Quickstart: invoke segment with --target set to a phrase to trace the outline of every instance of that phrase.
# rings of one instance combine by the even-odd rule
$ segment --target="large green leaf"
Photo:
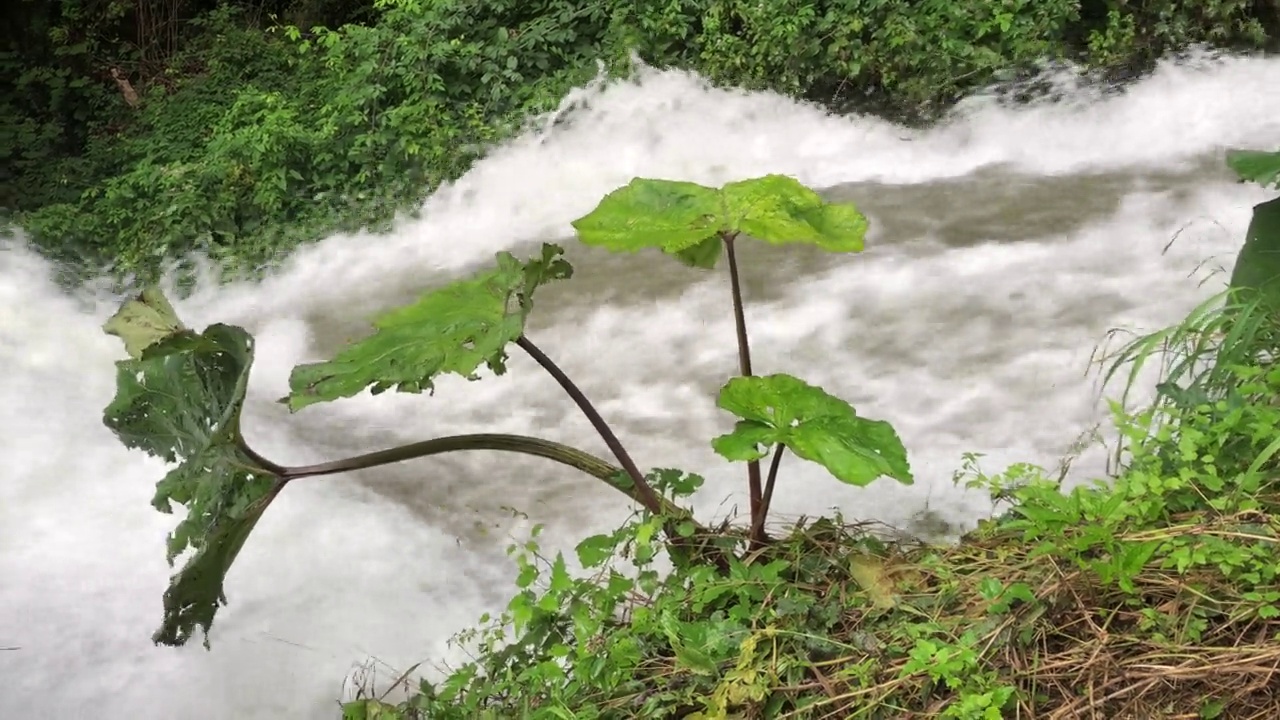
[[[764,177],[729,183],[722,190],[726,214],[724,231],[740,232],[773,244],[802,243],[815,245],[829,252],[858,252],[863,249],[868,220],[850,203],[826,203],[820,195],[793,178],[781,175],[769,175]]]
[[[843,482],[863,486],[884,475],[906,484],[913,482],[905,448],[890,423],[858,417],[852,405],[790,375],[775,374],[761,377],[738,377],[729,381],[720,392],[718,406],[742,418],[732,432],[716,438],[712,444],[716,452],[731,461],[753,461],[764,457],[774,445],[783,444],[799,457],[820,464]]]
[[[312,404],[354,396],[371,387],[374,395],[393,388],[402,392],[420,392],[433,389],[433,381],[439,374],[454,373],[474,380],[482,364],[497,374],[505,373],[506,345],[522,336],[535,289],[545,282],[571,277],[572,269],[557,245],[545,244],[540,258],[523,264],[508,252],[497,253],[497,269],[474,278],[458,281],[423,295],[417,302],[384,314],[375,320],[376,333],[346,348],[330,361],[296,366],[290,377],[291,394],[282,400],[295,411]]]
[[[1264,186],[1273,186],[1280,190],[1280,151],[1270,152],[1243,150],[1232,150],[1227,152],[1226,162],[1237,174],[1241,180],[1255,182]]]
[[[1272,308],[1280,309],[1280,198],[1255,205],[1253,217],[1247,230],[1245,242],[1238,255],[1230,283],[1232,289],[1247,289],[1260,291],[1264,302],[1269,303]]]
[[[721,255],[721,238],[742,233],[773,244],[808,243],[833,252],[861,252],[868,221],[851,203],[826,203],[818,194],[790,176],[770,175],[737,182],[716,189],[690,182],[639,178],[607,195],[592,212],[572,223],[582,242],[612,250],[632,252],[645,248],[657,248],[692,266],[713,268]]]
[[[225,603],[224,578],[259,518],[285,483],[243,446],[239,425],[253,354],[253,338],[240,327],[213,324],[200,334],[184,328],[159,290],[149,290],[123,304],[120,310],[104,326],[104,331],[122,338],[132,358],[117,362],[117,394],[104,412],[104,422],[126,447],[140,449],[175,466],[157,485],[152,504],[163,513],[173,512],[173,502],[185,506],[188,513],[169,536],[167,557],[171,565],[178,556],[189,550],[195,552],[173,577],[164,596],[164,620],[152,640],[166,645],[183,646],[200,627],[208,647],[208,634],[219,606]]]

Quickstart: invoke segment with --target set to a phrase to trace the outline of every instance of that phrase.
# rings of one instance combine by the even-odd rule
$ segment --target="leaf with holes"
[[[693,267],[714,268],[722,253],[722,237],[744,234],[772,244],[805,243],[833,252],[861,252],[869,222],[851,203],[826,203],[820,195],[793,178],[781,175],[771,175],[730,183],[717,189],[690,182],[638,178],[606,196],[593,211],[572,223],[582,242],[615,251],[633,252],[646,248],[657,248]]]
[[[223,587],[226,575],[260,517],[283,486],[283,481],[243,447],[239,425],[253,354],[253,339],[243,328],[212,324],[202,334],[183,328],[165,297],[156,289],[129,300],[104,326],[104,331],[122,338],[131,357],[117,362],[117,394],[104,412],[104,422],[126,447],[139,449],[176,466],[157,484],[153,504],[160,512],[171,513],[174,503],[185,506],[188,514],[169,535],[167,557],[171,565],[179,555],[189,550],[194,552],[164,593],[164,620],[152,639],[157,643],[181,647],[200,627],[208,647],[208,634],[219,606],[226,603]]]
[[[382,315],[374,321],[376,333],[346,348],[330,361],[296,366],[290,377],[291,394],[282,400],[293,412],[312,404],[355,396],[370,387],[375,395],[391,388],[401,392],[431,391],[435,377],[449,372],[474,380],[482,365],[499,375],[505,373],[506,346],[523,335],[534,291],[544,283],[571,277],[572,269],[558,245],[544,244],[540,258],[523,263],[508,252],[497,253],[497,269],[470,279],[460,280],[423,295],[417,302]]]
[[[840,480],[849,484],[863,486],[882,476],[888,476],[904,484],[913,483],[905,448],[890,423],[859,417],[851,405],[791,375],[775,374],[770,376],[733,378],[721,390],[717,405],[741,418],[732,432],[716,438],[712,444],[716,452],[731,461],[752,461],[764,457],[774,445],[783,444],[799,457],[820,464]]]

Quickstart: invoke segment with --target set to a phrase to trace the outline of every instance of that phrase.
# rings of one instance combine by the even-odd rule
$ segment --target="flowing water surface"
[[[790,461],[775,505],[784,517],[839,508],[847,515],[906,526],[925,509],[963,527],[990,510],[985,498],[952,486],[964,451],[985,452],[984,468],[1025,460],[1052,466],[1106,416],[1088,359],[1109,328],[1152,329],[1175,320],[1224,284],[1252,207],[1269,193],[1236,183],[1221,162],[1223,148],[1280,146],[1280,59],[1174,63],[1120,95],[1068,89],[1058,101],[1011,109],[984,97],[971,98],[953,120],[922,132],[860,117],[835,117],[778,96],[714,90],[683,72],[645,72],[639,81],[584,88],[556,122],[497,150],[390,236],[337,236],[301,251],[262,283],[204,284],[177,309],[194,328],[216,321],[244,324],[259,338],[244,431],[259,451],[284,464],[311,462],[457,432],[533,432],[607,452],[551,379],[520,354],[502,379],[444,381],[434,397],[386,394],[312,407],[291,418],[278,403],[294,364],[319,359],[367,329],[367,317],[488,261],[496,250],[530,251],[539,241],[569,238],[569,222],[635,175],[719,183],[776,171],[858,203],[873,222],[866,253],[848,256],[747,246],[743,253],[756,368],[795,373],[851,400],[864,414],[893,421],[910,450],[917,484],[844,488],[814,467]],[[98,329],[119,299],[58,291],[49,266],[9,240],[0,259],[0,717],[229,720],[332,717],[353,667],[377,657],[383,677],[419,661],[455,657],[445,640],[509,597],[513,570],[502,549],[536,522],[547,524],[547,544],[567,549],[586,532],[609,528],[627,513],[612,490],[541,460],[482,454],[427,459],[350,476],[299,481],[273,505],[232,572],[209,651],[153,647],[167,575],[162,538],[174,521],[148,504],[163,463],[124,449],[100,423],[122,348]],[[743,502],[742,470],[717,461],[706,441],[732,424],[713,404],[714,391],[736,367],[727,279],[646,254],[621,258],[566,243],[579,276],[544,290],[529,334],[594,397],[644,467],[674,466],[706,474],[709,482],[695,505],[704,518],[722,517]],[[1072,465],[1077,480],[1102,474],[1106,452],[1094,447]]]

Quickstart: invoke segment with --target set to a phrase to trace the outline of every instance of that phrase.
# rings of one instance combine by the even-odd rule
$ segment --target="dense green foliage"
[[[556,106],[567,90],[591,78],[602,60],[615,73],[627,73],[632,50],[652,64],[696,69],[715,82],[776,90],[842,108],[866,108],[903,117],[928,118],[967,90],[1026,70],[1043,58],[1069,58],[1100,68],[1141,69],[1170,49],[1201,41],[1232,47],[1263,47],[1280,26],[1280,6],[1261,1],[975,0],[815,0],[760,3],[737,0],[647,0],[626,3],[492,0],[264,0],[24,0],[6,4],[0,63],[0,207],[12,211],[39,246],[60,259],[112,265],[119,271],[153,272],[162,259],[200,250],[234,266],[251,267],[305,241],[340,228],[381,227],[440,183],[461,174],[492,143],[513,134],[533,115]]]

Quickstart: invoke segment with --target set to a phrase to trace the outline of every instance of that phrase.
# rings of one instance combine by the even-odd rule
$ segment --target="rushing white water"
[[[1230,267],[1253,205],[1269,194],[1234,182],[1220,162],[1224,146],[1280,146],[1280,59],[1235,59],[1173,66],[1114,97],[1073,90],[1061,101],[1014,109],[974,97],[950,123],[919,133],[867,118],[835,117],[777,96],[714,90],[682,73],[645,73],[640,81],[584,89],[561,123],[498,149],[391,236],[339,236],[299,252],[275,275],[257,284],[207,285],[177,306],[187,323],[241,322],[259,337],[245,431],[259,451],[284,463],[307,462],[458,431],[535,432],[604,450],[549,378],[521,356],[503,379],[444,382],[435,397],[383,394],[309,409],[291,418],[276,404],[293,364],[318,358],[364,327],[368,315],[485,261],[495,250],[569,236],[569,221],[635,175],[719,182],[778,171],[859,202],[874,224],[866,253],[850,258],[752,248],[745,252],[756,368],[794,372],[854,401],[864,414],[894,421],[912,453],[917,485],[847,489],[797,461],[789,465],[776,507],[788,516],[840,507],[847,515],[903,523],[926,505],[953,521],[970,522],[986,509],[985,501],[950,485],[962,451],[986,452],[991,469],[1020,459],[1053,465],[1077,438],[1104,417],[1086,364],[1110,327],[1149,329],[1173,321],[1224,282],[1197,265]],[[59,292],[45,263],[12,242],[0,252],[0,630],[0,717],[191,718],[334,717],[346,675],[372,655],[398,669],[446,656],[445,639],[510,595],[503,539],[541,521],[559,547],[619,520],[626,510],[610,490],[536,460],[481,455],[425,460],[351,477],[299,482],[273,505],[228,580],[229,601],[213,628],[213,650],[156,648],[150,643],[168,574],[161,542],[173,521],[148,505],[163,465],[122,447],[100,423],[122,349],[98,330],[116,299]],[[741,501],[741,470],[716,462],[705,441],[730,425],[711,399],[735,365],[725,280],[649,256],[614,258],[569,245],[581,278],[546,290],[531,336],[569,371],[616,425],[642,466],[677,466],[706,473],[710,482],[696,506],[708,518]],[[1101,471],[1097,451],[1075,465],[1080,474]],[[502,507],[528,513],[518,523]]]

